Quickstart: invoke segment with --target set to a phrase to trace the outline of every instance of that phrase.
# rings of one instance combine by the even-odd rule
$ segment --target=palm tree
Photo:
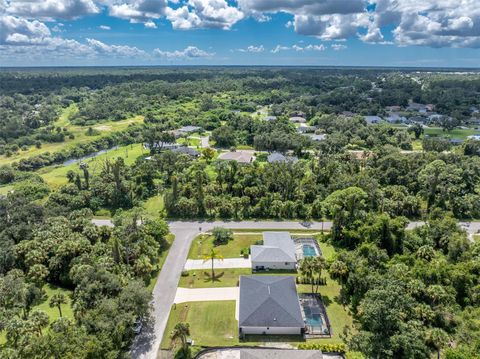
[[[178,339],[180,339],[182,346],[182,350],[185,354],[187,352],[188,348],[187,342],[187,338],[190,334],[190,328],[188,323],[181,323],[181,322],[176,324],[173,330],[171,335],[171,339],[174,341]]]
[[[326,262],[324,257],[320,256],[315,256],[317,257],[313,257],[313,263],[312,261],[313,269],[313,275],[318,277],[320,279],[322,275],[322,271],[326,268]],[[318,283],[315,290],[315,293],[319,292],[318,291]]]
[[[56,307],[58,308],[60,317],[62,317],[61,305],[63,304],[67,304],[67,300],[66,296],[62,293],[56,293],[50,298],[49,305],[51,308]]]
[[[311,282],[312,288],[312,294],[314,290],[314,285],[313,276],[314,270],[313,261],[313,257],[304,257],[300,263],[300,264],[299,268],[302,275],[307,278]]]
[[[214,261],[215,259],[219,260],[223,260],[223,256],[217,251],[213,248],[212,248],[209,254],[205,255],[204,254],[203,260],[204,258],[204,263],[210,260],[211,260],[212,265],[211,269],[212,275],[212,281],[213,281],[215,277],[214,268]]]

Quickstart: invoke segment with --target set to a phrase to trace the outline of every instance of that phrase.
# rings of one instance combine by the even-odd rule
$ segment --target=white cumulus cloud
[[[182,50],[166,51],[157,48],[153,50],[153,54],[160,57],[170,59],[188,59],[203,58],[207,58],[212,57],[215,53],[210,53],[206,51],[202,50],[197,47],[193,46],[189,46]]]

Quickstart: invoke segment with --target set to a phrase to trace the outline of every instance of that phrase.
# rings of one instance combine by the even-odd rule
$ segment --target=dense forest
[[[478,118],[480,75],[381,69],[257,68],[133,68],[125,69],[60,69],[0,72],[0,358],[124,358],[135,334],[132,329],[139,318],[148,317],[151,287],[169,242],[167,218],[333,220],[333,230],[324,238],[338,249],[338,256],[327,264],[329,273],[342,285],[341,303],[350,309],[355,320],[354,328],[346,328],[343,337],[349,348],[363,353],[367,358],[428,358],[440,351],[446,359],[480,359],[480,241],[466,237],[457,220],[480,219],[480,141],[466,138],[458,146],[449,141],[456,130],[476,132],[468,123]],[[370,124],[364,116],[384,116],[392,105],[409,114],[411,104],[431,104],[437,115],[455,119],[455,123],[399,126],[386,122]],[[154,144],[197,140],[201,136],[209,136],[209,146],[191,145],[199,156],[162,149]],[[116,147],[125,152],[94,164],[86,160],[67,165],[65,161]],[[217,155],[230,151],[255,153],[255,160],[248,163],[220,160]],[[306,122],[322,140],[303,134],[289,117],[301,112]],[[185,125],[200,126],[195,136],[174,137],[171,132]],[[94,226],[91,221],[95,215],[113,217],[114,228]],[[273,151],[292,157],[292,161],[272,162],[267,159]],[[60,312],[53,322],[38,306],[42,303]],[[427,225],[406,231],[408,220],[424,220]],[[150,213],[145,203],[159,197],[162,203]],[[72,315],[66,316],[61,309],[68,301]],[[142,148],[133,158],[134,145]],[[426,135],[436,127],[440,134]]]

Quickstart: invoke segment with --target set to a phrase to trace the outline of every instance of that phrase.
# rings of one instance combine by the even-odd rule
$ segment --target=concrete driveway
[[[238,301],[239,297],[239,287],[232,287],[210,288],[196,288],[192,289],[179,287],[176,292],[174,303],[194,302],[201,301],[224,301],[233,300]]]
[[[226,258],[222,260],[214,260],[214,268],[217,269],[240,268],[251,268],[251,262],[250,258],[247,259],[243,258]],[[200,260],[196,260],[188,259],[185,264],[184,269],[187,270],[207,270],[211,268],[211,260],[206,261]]]

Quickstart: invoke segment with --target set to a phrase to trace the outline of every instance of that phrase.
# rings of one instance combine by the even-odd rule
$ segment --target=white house
[[[251,276],[240,276],[239,317],[239,333],[240,337],[250,334],[263,335],[261,334],[282,335],[299,335],[304,333],[305,326],[302,314],[294,277],[292,276]]]
[[[263,245],[251,245],[251,254],[252,270],[295,270],[297,262],[296,255],[295,244],[288,232],[263,232]]]

